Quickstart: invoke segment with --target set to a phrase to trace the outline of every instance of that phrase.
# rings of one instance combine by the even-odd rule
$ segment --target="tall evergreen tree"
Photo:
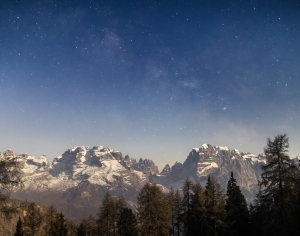
[[[56,214],[56,218],[55,223],[56,232],[52,235],[55,236],[67,236],[68,234],[68,230],[65,218],[62,212],[58,213],[60,214]]]
[[[200,235],[204,233],[205,210],[205,198],[204,191],[200,183],[198,182],[193,185],[192,190],[193,188],[193,193],[191,197],[191,224],[191,235]]]
[[[19,218],[16,226],[16,230],[14,236],[23,236],[24,234],[23,228],[23,224],[20,217]]]
[[[96,219],[92,216],[90,216],[88,217],[83,219],[77,228],[77,236],[85,236],[89,235],[90,236],[97,235]]]
[[[192,196],[193,185],[191,181],[188,179],[186,179],[184,183],[183,188],[182,209],[182,213],[183,231],[184,235],[188,236],[192,235],[191,229],[192,227],[192,219],[191,221],[192,215],[192,210],[191,206]]]
[[[138,197],[138,205],[137,209],[138,215],[138,220],[140,227],[140,231],[141,235],[148,236],[165,236],[169,235],[169,227],[170,223],[169,212],[169,205],[166,197],[163,193],[160,187],[155,184],[148,183],[140,190]]]
[[[1,192],[2,191],[4,190],[6,192],[12,188],[17,187],[22,187],[23,183],[21,179],[21,166],[20,162],[18,162],[16,158],[4,152],[5,153],[0,153],[0,212],[2,214],[6,217],[10,217],[12,213],[16,213],[16,210],[11,203],[9,195],[5,193]]]
[[[237,184],[236,180],[233,176],[233,172],[231,172],[231,176],[229,180],[227,185],[226,202],[225,208],[226,210],[226,219],[227,231],[227,235],[235,236],[244,235],[249,235],[249,220],[250,222],[249,211],[247,205],[246,200],[240,189],[240,188]]]
[[[292,177],[294,183],[293,188],[293,193],[291,199],[292,208],[291,217],[292,217],[292,221],[291,225],[293,226],[293,232],[299,233],[300,231],[300,223],[299,225],[300,217],[300,167],[299,165],[300,163],[298,164],[295,163],[296,160],[293,161],[291,168],[292,169],[290,173]]]
[[[65,218],[66,226],[68,232],[67,235],[70,236],[77,236],[77,228],[75,223],[71,220],[69,220]]]
[[[204,229],[205,235],[211,236],[220,235],[224,235],[225,227],[225,222],[224,224],[226,212],[225,211],[225,203],[223,191],[221,189],[220,185],[213,176],[208,176],[207,182],[205,188],[205,218]]]
[[[181,197],[178,189],[175,191],[172,187],[168,195],[168,199],[170,208],[170,212],[171,230],[170,228],[171,234],[173,236],[180,236],[181,234]]]
[[[262,190],[260,196],[260,200],[263,206],[268,206],[265,210],[268,215],[268,219],[264,221],[265,227],[265,233],[276,235],[288,235],[291,227],[290,222],[293,222],[290,218],[292,208],[290,203],[293,190],[294,181],[291,175],[292,169],[292,163],[290,158],[287,153],[289,146],[287,134],[275,136],[274,141],[268,138],[267,145],[264,149],[266,157],[266,164],[262,166],[262,172],[260,186],[262,186]]]
[[[138,234],[137,220],[131,209],[130,209],[127,207],[122,207],[120,211],[117,224],[118,230],[118,235],[121,236],[137,236]]]
[[[40,208],[36,203],[32,202],[27,206],[27,209],[26,214],[24,218],[24,231],[26,231],[27,235],[33,236],[37,234],[43,221],[42,213],[41,212]]]
[[[83,219],[79,225],[78,225],[77,229],[76,233],[77,231],[77,236],[84,236],[88,235],[86,221],[85,223],[85,218],[84,221]]]
[[[56,231],[56,217],[58,213],[55,207],[52,204],[47,210],[44,216],[44,220],[45,224],[44,229],[44,235],[46,236],[50,236],[55,235]]]
[[[101,205],[99,215],[98,213],[97,226],[98,229],[96,234],[108,236],[113,235],[113,236],[117,235],[117,228],[116,224],[117,220],[117,204],[115,199],[108,193],[106,193],[103,200]]]
[[[250,220],[250,235],[259,236],[261,236],[263,231],[263,226],[262,221],[263,223],[263,217],[261,213],[261,209],[257,203],[256,202],[254,204],[250,204],[249,208]],[[256,197],[255,201],[258,199]]]

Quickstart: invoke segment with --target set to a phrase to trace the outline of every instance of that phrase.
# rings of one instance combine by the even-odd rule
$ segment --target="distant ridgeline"
[[[2,157],[17,160],[21,167],[21,177],[24,182],[24,188],[13,193],[12,197],[19,199],[24,199],[46,205],[53,205],[63,213],[54,213],[56,223],[61,221],[65,222],[65,232],[76,228],[72,222],[81,223],[76,230],[80,230],[86,235],[105,235],[109,232],[129,231],[129,235],[156,235],[158,231],[162,235],[175,235],[194,235],[200,232],[206,235],[235,235],[256,235],[260,232],[264,235],[292,235],[299,231],[297,221],[300,210],[300,183],[299,158],[291,160],[287,154],[288,142],[286,135],[277,135],[273,141],[269,139],[264,151],[265,155],[255,155],[228,149],[227,147],[213,146],[206,144],[192,150],[183,164],[177,162],[171,167],[167,164],[160,174],[156,165],[149,159],[141,159],[137,161],[127,156],[123,157],[121,152],[108,148],[98,147],[76,147],[68,150],[49,164],[45,156],[37,158],[26,154],[18,155],[10,150],[3,153]],[[33,206],[27,203],[27,207],[20,215],[17,228],[23,223],[29,227],[27,210],[37,211],[42,209],[37,206]],[[246,198],[252,200],[252,204],[248,208]],[[64,214],[68,217],[71,221],[64,220]],[[103,203],[99,209],[99,202]]]
[[[231,150],[226,147],[212,146],[208,144],[204,144],[199,148],[195,148],[191,151],[183,164],[178,162],[171,167],[167,164],[160,174],[158,168],[152,160],[142,158],[138,160],[131,158],[127,155],[124,158],[121,152],[99,146],[91,148],[84,146],[71,148],[53,160],[52,164],[49,163],[45,155],[37,158],[26,154],[17,155],[11,149],[4,153],[9,156],[15,156],[22,164],[24,186],[23,190],[14,192],[12,196],[18,199],[33,201],[46,205],[55,204],[59,209],[63,210],[68,217],[78,221],[75,217],[84,214],[96,213],[98,203],[102,201],[104,194],[108,191],[114,196],[122,195],[126,198],[131,208],[136,206],[136,197],[140,189],[148,182],[155,183],[161,186],[164,192],[168,192],[170,188],[178,189],[182,189],[184,181],[188,178],[194,183],[198,181],[204,186],[208,175],[214,176],[224,189],[230,176],[232,170],[238,183],[247,200],[253,199],[254,195],[258,190],[257,184],[260,178],[261,170],[261,165],[265,163],[265,158],[262,154],[257,156],[246,152],[239,152],[237,149]]]

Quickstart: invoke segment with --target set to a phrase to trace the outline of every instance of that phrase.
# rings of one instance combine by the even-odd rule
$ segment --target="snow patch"
[[[218,168],[218,164],[214,162],[204,162],[200,164],[207,165],[204,167],[198,167],[198,176],[202,176],[200,175],[204,174],[204,172],[212,168]]]
[[[239,156],[240,154],[239,150],[235,149],[234,148],[234,152],[238,154]]]
[[[253,154],[249,154],[251,153],[244,155],[243,154],[242,158],[247,159],[253,158],[257,158],[257,156]]]
[[[222,150],[228,151],[230,149],[228,147],[224,146],[216,146],[217,149]]]

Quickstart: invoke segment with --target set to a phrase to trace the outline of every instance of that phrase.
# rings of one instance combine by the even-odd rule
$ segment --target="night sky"
[[[300,1],[295,1],[133,1],[23,1],[1,0],[0,8],[0,152],[10,148],[19,153],[27,153],[38,156],[46,153],[50,160],[73,146],[94,146],[99,145],[119,150],[133,158],[151,158],[161,169],[164,164],[184,161],[190,150],[205,143],[256,153],[262,153],[268,137],[286,133],[290,139],[290,157],[300,156]]]

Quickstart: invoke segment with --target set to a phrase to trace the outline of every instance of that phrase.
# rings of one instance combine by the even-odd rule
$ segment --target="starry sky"
[[[151,158],[161,169],[166,163],[183,162],[192,149],[206,143],[257,153],[262,153],[268,137],[286,133],[290,139],[290,157],[300,156],[300,1],[215,1],[164,0],[130,1],[54,1],[47,0],[23,1],[1,0],[0,5],[0,151],[11,149],[18,153],[26,153],[38,156],[46,153],[50,160],[73,146],[94,146],[99,145],[116,149],[133,158]]]

